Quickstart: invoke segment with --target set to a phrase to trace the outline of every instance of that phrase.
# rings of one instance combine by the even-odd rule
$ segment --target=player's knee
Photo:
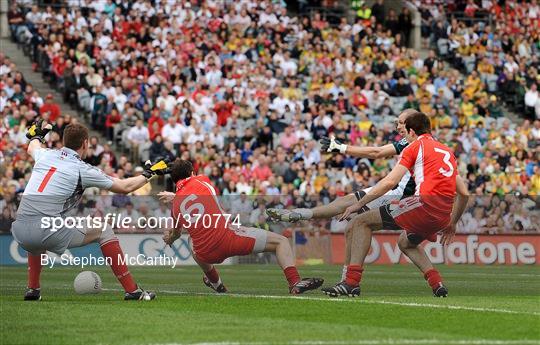
[[[350,221],[345,228],[345,235],[349,237],[352,232],[352,230],[356,223],[354,221]]]
[[[350,227],[353,228],[364,227],[369,226],[368,222],[362,214],[355,216],[350,222]]]
[[[409,249],[417,247],[409,241],[404,231],[400,236],[398,240],[398,245],[399,249],[403,251]]]
[[[407,244],[403,241],[404,240],[400,237],[398,241],[398,246],[401,251],[406,250],[407,248]]]
[[[285,236],[281,235],[278,235],[276,238],[276,244],[281,245],[289,245],[289,241],[288,240]]]
[[[287,238],[282,235],[274,233],[270,233],[267,239],[267,245],[269,245],[274,248],[276,248],[281,245],[287,243],[288,243]]]

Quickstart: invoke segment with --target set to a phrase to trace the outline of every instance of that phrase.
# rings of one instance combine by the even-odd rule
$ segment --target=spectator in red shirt
[[[53,71],[57,80],[61,82],[63,80],[64,72],[67,66],[67,63],[63,56],[58,56],[58,58],[54,60],[53,61]]]
[[[352,96],[351,102],[353,106],[359,109],[363,109],[367,108],[368,104],[368,101],[366,97],[361,91],[360,87],[356,85],[354,92]]]
[[[122,118],[117,109],[118,108],[114,108],[110,111],[112,112],[106,116],[106,119],[105,124],[107,137],[109,140],[113,140],[114,136],[114,126],[119,123],[122,119]]]
[[[261,157],[258,162],[259,164],[253,169],[253,173],[252,177],[256,179],[261,181],[265,181],[269,179],[268,178],[272,176],[272,172],[267,162],[265,157]]]
[[[152,141],[154,139],[156,135],[160,134],[162,128],[165,124],[164,120],[160,117],[160,113],[159,110],[153,110],[152,115],[148,121],[149,134]]]
[[[48,119],[50,122],[54,122],[58,116],[60,116],[61,111],[59,105],[55,103],[54,104],[53,96],[52,94],[48,94],[46,98],[46,102],[40,108],[40,113],[43,117],[47,112],[48,114]]]
[[[231,116],[234,105],[231,98],[228,98],[227,100],[217,103],[214,109],[217,115],[217,119],[218,125],[222,126],[226,126],[228,118]]]

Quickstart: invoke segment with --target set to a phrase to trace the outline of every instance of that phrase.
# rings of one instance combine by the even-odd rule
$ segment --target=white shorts
[[[396,188],[389,191],[383,195],[372,201],[368,203],[365,207],[360,213],[369,210],[378,208],[382,206],[390,204],[393,201],[400,201],[403,197],[404,188],[400,184]],[[362,199],[373,187],[369,187],[360,191],[357,191],[354,193],[357,199],[358,200]]]
[[[266,246],[267,239],[268,235],[268,231],[261,229],[252,227],[248,227],[240,226],[235,232],[238,236],[254,238],[255,242],[251,253],[259,253],[263,252]]]
[[[64,227],[52,232],[51,229],[42,227],[41,217],[27,219],[17,219],[12,225],[11,231],[14,238],[23,249],[32,254],[39,254],[45,251],[49,251],[60,255],[64,253],[66,249],[82,246],[85,238],[87,229],[71,228]]]

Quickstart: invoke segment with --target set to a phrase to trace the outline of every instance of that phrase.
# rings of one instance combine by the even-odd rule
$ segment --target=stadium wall
[[[495,264],[506,265],[538,265],[540,261],[540,234],[527,234],[525,235],[456,235],[453,243],[446,248],[437,243],[424,243],[423,245],[432,262],[438,264],[474,264],[491,265]],[[374,234],[370,251],[366,259],[369,264],[406,264],[411,262],[400,251],[397,244],[399,234],[391,233]],[[332,264],[343,264],[345,255],[345,239],[343,234],[331,234],[331,242]]]

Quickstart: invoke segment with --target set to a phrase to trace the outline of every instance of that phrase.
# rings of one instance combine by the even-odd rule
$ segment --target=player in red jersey
[[[361,214],[355,217],[349,245],[351,258],[344,281],[322,291],[331,296],[347,295],[352,297],[360,294],[360,282],[363,270],[363,264],[371,245],[372,232],[379,230],[406,230],[400,237],[400,247],[424,274],[436,297],[446,297],[448,293],[439,274],[433,267],[424,250],[417,247],[425,239],[433,241],[437,233],[443,231],[442,244],[450,243],[455,232],[455,225],[465,209],[468,197],[467,188],[456,172],[456,160],[452,152],[448,147],[437,141],[430,135],[431,125],[428,117],[419,111],[408,116],[405,122],[407,141],[411,144],[405,149],[399,162],[390,173],[375,186],[359,201],[355,205],[351,206],[341,215],[340,220],[348,219],[350,215],[360,210],[363,206],[385,193],[396,185],[408,171],[413,175],[416,185],[415,195]],[[458,195],[457,201],[454,206],[456,190]]]
[[[167,244],[171,244],[179,237],[184,229],[189,232],[193,246],[193,257],[205,274],[203,280],[206,285],[218,292],[227,292],[214,265],[221,262],[230,257],[254,253],[267,252],[275,252],[279,264],[282,268],[289,285],[289,293],[294,294],[300,294],[307,291],[319,288],[323,284],[323,279],[317,278],[307,278],[301,279],[294,262],[293,252],[288,240],[284,236],[260,229],[240,226],[234,224],[234,216],[224,212],[217,198],[217,194],[208,177],[203,175],[195,176],[191,162],[178,159],[171,165],[171,177],[176,186],[176,194],[172,202],[172,214],[177,226],[166,231],[163,239]]]

